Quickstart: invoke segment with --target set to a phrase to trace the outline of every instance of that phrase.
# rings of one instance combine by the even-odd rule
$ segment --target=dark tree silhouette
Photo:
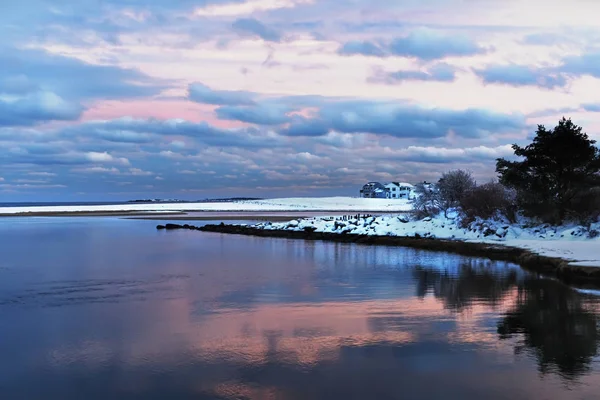
[[[524,161],[511,161],[501,158],[497,160],[496,170],[499,174],[501,183],[516,190],[518,205],[526,215],[540,218],[545,221],[555,223],[563,222],[567,217],[574,216],[581,212],[576,204],[582,204],[578,199],[584,197],[600,185],[600,151],[581,128],[563,117],[554,129],[548,130],[543,125],[539,125],[532,143],[524,147],[513,145],[515,156],[524,157]],[[590,208],[597,207],[592,200]]]

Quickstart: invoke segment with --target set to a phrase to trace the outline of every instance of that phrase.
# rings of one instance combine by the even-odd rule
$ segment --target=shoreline
[[[142,217],[149,216],[161,216],[165,217],[174,216],[182,216],[187,214],[179,211],[165,212],[139,211],[61,211],[51,211],[53,212],[44,211],[40,212],[7,213],[0,213],[0,218],[31,217],[105,217],[109,216],[118,217],[134,217],[138,216]]]
[[[32,211],[18,213],[0,213],[0,218],[25,217],[104,217],[108,216],[123,217],[130,219],[157,220],[259,220],[278,222],[283,222],[302,217],[339,216],[358,214],[367,214],[376,216],[381,215],[388,214],[399,215],[408,213],[406,212],[360,211],[348,210],[268,210],[264,211],[248,210],[220,210],[200,211],[196,210],[150,211],[117,210],[115,211]]]
[[[523,269],[555,277],[567,284],[592,284],[596,287],[600,286],[600,268],[591,266],[575,265],[570,265],[570,261],[563,258],[544,256],[527,249],[500,244],[483,243],[454,239],[420,238],[405,236],[381,236],[308,231],[295,231],[280,229],[268,230],[252,227],[236,225],[222,224],[218,225],[206,225],[201,227],[183,226],[170,229],[193,229],[205,232],[251,236],[320,241],[401,247],[406,247],[431,251],[445,252],[474,257],[480,257],[500,261],[508,261],[520,265]]]

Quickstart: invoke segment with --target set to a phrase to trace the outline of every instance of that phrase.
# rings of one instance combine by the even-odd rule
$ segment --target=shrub
[[[493,217],[499,214],[504,216],[511,222],[515,222],[517,213],[517,208],[515,202],[516,195],[513,191],[506,188],[501,184],[496,182],[490,182],[473,188],[464,194],[460,200],[460,205],[463,218],[463,223],[467,224],[473,221],[477,217],[488,219]]]
[[[573,210],[568,216],[584,224],[590,224],[598,221],[600,217],[600,188],[596,187],[579,194],[573,199]]]

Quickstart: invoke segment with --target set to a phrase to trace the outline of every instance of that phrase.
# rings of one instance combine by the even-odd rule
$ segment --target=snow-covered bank
[[[530,227],[520,224],[510,224],[497,221],[477,221],[464,228],[460,227],[454,219],[439,217],[413,221],[404,215],[384,215],[375,217],[344,220],[337,218],[312,218],[280,223],[266,222],[248,226],[266,230],[274,230],[311,231],[329,233],[383,236],[415,237],[460,240],[478,243],[496,243],[526,249],[543,256],[560,258],[570,261],[571,265],[600,267],[600,236],[593,237],[600,229],[600,222],[588,227],[573,225],[558,227],[543,225]]]
[[[409,201],[404,199],[376,199],[345,197],[326,197],[322,198],[288,198],[257,200],[248,200],[228,202],[182,203],[155,203],[111,205],[52,206],[4,207],[0,208],[0,214],[51,213],[90,212],[158,212],[181,211],[260,211],[338,211],[361,212],[396,212],[409,211],[412,207]]]

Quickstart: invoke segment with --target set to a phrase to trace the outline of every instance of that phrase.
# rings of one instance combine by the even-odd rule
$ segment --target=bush
[[[600,188],[595,187],[590,189],[585,192],[578,195],[573,199],[573,210],[568,216],[582,223],[587,224],[593,223],[598,221],[600,217]]]
[[[505,188],[501,183],[491,182],[473,188],[464,194],[460,200],[460,205],[463,218],[463,223],[467,224],[475,220],[476,216],[485,219],[489,219],[499,214],[504,216],[511,222],[516,222],[517,209],[515,201],[516,197],[515,192]]]

